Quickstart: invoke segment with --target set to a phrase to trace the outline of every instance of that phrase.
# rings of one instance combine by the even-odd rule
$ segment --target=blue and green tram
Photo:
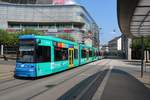
[[[89,47],[85,45],[81,44],[80,45],[80,56],[81,60],[80,58],[81,62],[80,64],[85,64],[96,60],[95,56],[97,55],[94,55],[95,49],[94,47]]]
[[[78,43],[65,40],[58,38],[57,38],[50,36],[45,36],[27,35],[23,35],[19,37],[19,47],[17,55],[16,65],[15,72],[15,76],[24,77],[38,77],[47,75],[58,72],[75,67],[79,66],[80,65],[88,63],[96,60],[96,56],[98,56],[94,53],[96,52],[96,48],[86,46],[82,44],[78,44]]]

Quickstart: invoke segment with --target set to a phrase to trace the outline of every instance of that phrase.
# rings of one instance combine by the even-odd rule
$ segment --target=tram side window
[[[94,57],[94,51],[92,51],[92,57]]]
[[[94,56],[96,56],[96,51],[94,51]]]
[[[90,49],[89,53],[89,57],[92,57],[92,51]]]
[[[55,47],[54,50],[54,55],[55,53],[54,57],[54,61],[59,61],[68,60],[68,48],[63,48]]]
[[[74,49],[74,59],[78,59],[78,49]]]
[[[101,56],[101,52],[99,50],[99,56]]]
[[[82,50],[82,58],[86,58],[86,50]]]
[[[50,56],[51,52],[51,48],[48,46],[38,46],[37,50],[36,51],[36,56],[37,62],[50,62],[51,60],[51,54]]]
[[[97,51],[95,51],[95,57],[97,57]]]
[[[99,52],[97,50],[97,56],[99,56]]]

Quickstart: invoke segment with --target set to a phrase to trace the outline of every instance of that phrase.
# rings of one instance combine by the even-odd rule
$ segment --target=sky
[[[106,44],[112,39],[117,36],[120,36],[121,34],[120,30],[118,26],[117,15],[117,0],[73,0],[75,1],[79,4],[83,5],[87,10],[90,14],[101,29],[100,32],[100,41],[101,43],[99,44]]]

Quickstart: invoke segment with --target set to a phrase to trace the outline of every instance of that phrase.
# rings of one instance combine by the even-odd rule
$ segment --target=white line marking
[[[103,93],[105,87],[107,83],[109,77],[112,69],[113,69],[113,66],[111,66],[110,65],[109,70],[103,80],[101,84],[96,92],[93,97],[92,100],[100,100]]]

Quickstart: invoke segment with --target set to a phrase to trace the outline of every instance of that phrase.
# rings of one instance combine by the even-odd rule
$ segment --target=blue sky
[[[76,2],[84,6],[88,11],[94,19],[100,28],[102,28],[100,33],[100,38],[101,44],[105,44],[110,40],[115,37],[121,35],[121,33],[118,26],[117,17],[117,5],[116,0],[76,0]],[[114,31],[115,29],[115,33]]]

